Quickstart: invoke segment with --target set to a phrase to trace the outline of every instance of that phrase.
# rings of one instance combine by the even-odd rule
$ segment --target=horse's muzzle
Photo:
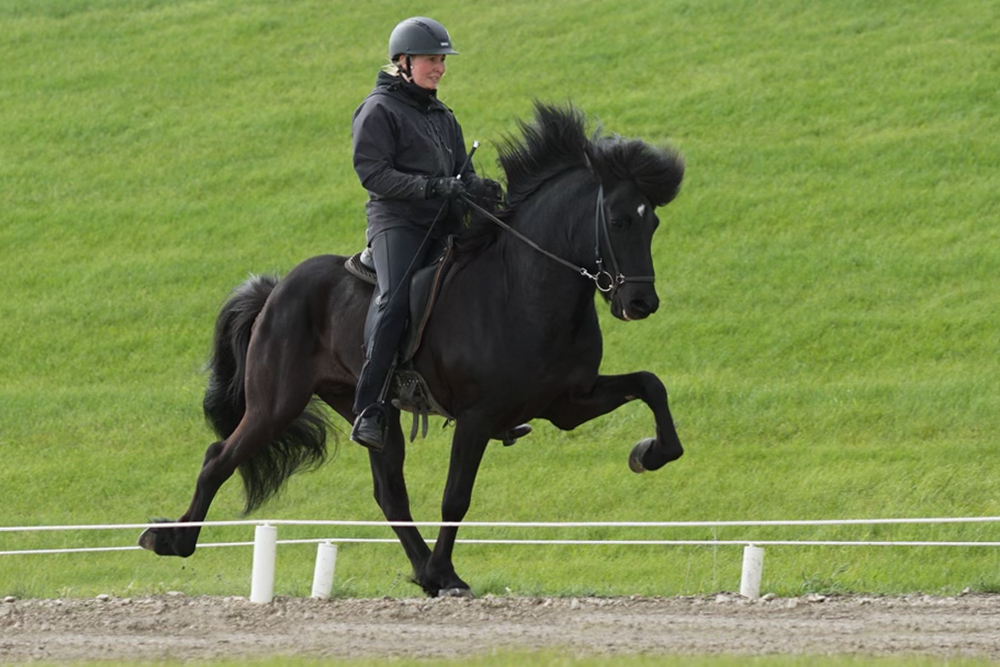
[[[659,306],[659,298],[653,290],[641,290],[629,289],[629,286],[623,286],[612,299],[612,313],[615,317],[624,321],[640,320],[646,318],[655,313]]]

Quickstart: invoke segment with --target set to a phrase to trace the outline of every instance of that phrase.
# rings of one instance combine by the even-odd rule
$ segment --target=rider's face
[[[437,90],[440,79],[446,71],[445,55],[415,55],[410,57],[411,63],[411,79],[417,85],[423,88],[431,90]]]

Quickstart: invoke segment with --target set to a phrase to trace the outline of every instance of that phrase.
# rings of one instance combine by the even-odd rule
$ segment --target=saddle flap
[[[410,287],[409,320],[401,351],[400,362],[405,363],[413,357],[420,346],[423,334],[444,281],[452,264],[453,256],[453,237],[449,237],[445,251],[440,260],[436,263],[418,270],[411,279]]]

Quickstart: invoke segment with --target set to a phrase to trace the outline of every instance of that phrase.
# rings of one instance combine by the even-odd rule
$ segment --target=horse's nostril
[[[629,302],[629,313],[635,318],[647,317],[656,311],[658,307],[658,302],[654,301],[648,301],[644,299],[635,299]]]

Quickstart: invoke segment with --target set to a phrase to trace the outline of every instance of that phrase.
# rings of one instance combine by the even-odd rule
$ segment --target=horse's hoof
[[[142,532],[138,539],[138,545],[143,549],[155,552],[156,538],[155,528],[148,528]]]
[[[138,538],[138,545],[142,548],[147,550],[156,552],[157,537],[160,530],[155,527],[151,527],[144,530]],[[163,517],[151,518],[149,523],[169,523],[171,519]]]
[[[648,469],[643,465],[642,460],[645,455],[648,451],[656,442],[654,438],[646,438],[635,445],[631,451],[628,462],[630,470],[637,474],[645,473]]]
[[[138,544],[141,548],[152,551],[160,556],[176,556],[186,558],[194,553],[196,547],[197,531],[192,536],[181,531],[193,529],[163,528],[156,526],[151,526],[142,532],[138,539]],[[149,523],[172,523],[171,519],[152,519]]]
[[[474,599],[474,596],[471,590],[467,588],[462,588],[454,587],[456,588],[440,589],[438,592],[438,597],[445,598],[443,597],[455,598]]]

